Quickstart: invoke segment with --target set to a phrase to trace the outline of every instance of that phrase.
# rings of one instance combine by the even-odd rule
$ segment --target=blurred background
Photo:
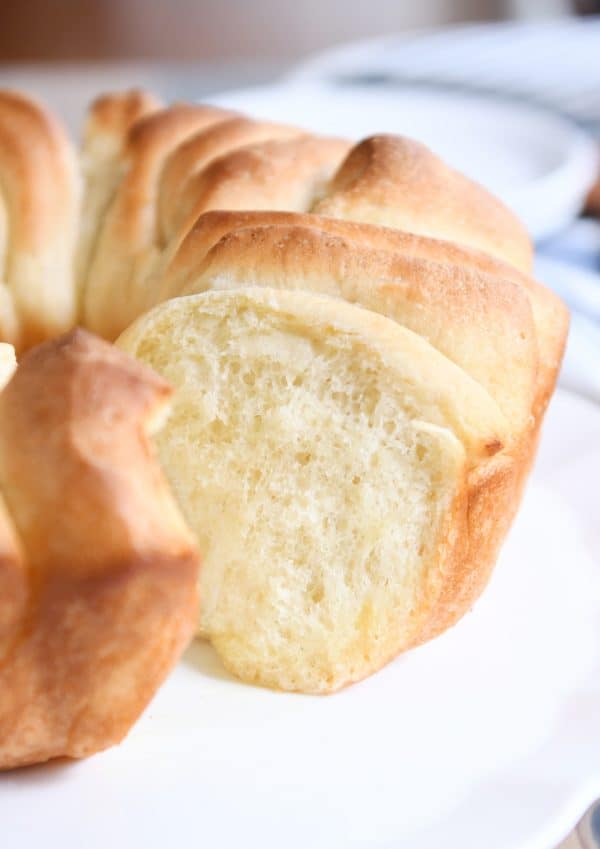
[[[567,14],[600,11],[600,4],[591,0],[422,0],[415,2],[380,0],[236,0],[22,0],[11,2],[4,1],[0,7],[0,61],[47,61],[56,62],[77,60],[226,61],[247,59],[290,63],[310,52],[345,41],[407,30],[471,21],[535,18]]]

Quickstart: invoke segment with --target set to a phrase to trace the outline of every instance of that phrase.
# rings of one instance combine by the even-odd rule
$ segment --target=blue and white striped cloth
[[[563,385],[600,403],[600,221],[592,219],[579,219],[566,232],[538,247],[536,266],[537,277],[557,291],[571,309],[571,330],[561,378]]]

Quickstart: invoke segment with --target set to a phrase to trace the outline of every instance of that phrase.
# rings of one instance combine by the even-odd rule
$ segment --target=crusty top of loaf
[[[347,218],[385,225],[412,232],[439,237],[480,249],[493,256],[505,259],[521,271],[531,272],[533,253],[531,242],[525,230],[513,214],[497,199],[481,186],[448,166],[424,145],[412,139],[400,136],[376,135],[363,141],[354,147],[334,177],[326,197],[315,206],[312,211],[338,218]]]
[[[209,251],[228,234],[247,228],[276,228],[281,235],[284,228],[297,227],[308,228],[340,237],[347,242],[347,253],[362,256],[366,247],[396,255],[399,264],[404,259],[432,261],[438,270],[435,276],[441,297],[446,293],[442,280],[466,276],[470,270],[474,279],[479,278],[479,288],[488,288],[491,298],[495,289],[498,301],[504,301],[512,287],[515,319],[523,310],[517,305],[525,297],[529,302],[535,330],[538,361],[532,365],[536,389],[533,404],[534,418],[539,419],[551,395],[563,354],[568,325],[568,312],[560,298],[551,290],[510,264],[474,248],[442,239],[399,230],[388,227],[312,214],[304,215],[278,211],[240,211],[214,210],[200,216],[177,250],[158,281],[157,300],[179,293],[201,278]],[[306,258],[307,268],[319,268],[318,250],[315,245],[312,255]],[[475,300],[470,306],[474,317],[483,304]],[[493,326],[494,315],[486,309],[485,316],[479,314]],[[422,274],[426,276],[426,264],[421,264]],[[513,328],[515,333],[519,332],[517,319]],[[277,237],[275,232],[270,240],[276,244]],[[488,339],[487,332],[482,332],[481,338]],[[228,255],[233,259],[231,242]],[[428,305],[423,302],[424,317]]]
[[[2,192],[10,224],[10,242],[4,257],[12,252],[29,251],[33,253],[44,249],[65,238],[65,227],[69,228],[74,203],[73,190],[75,163],[71,144],[60,123],[42,104],[15,92],[0,91],[0,167],[2,171]]]
[[[196,134],[176,147],[167,160],[160,179],[159,194],[159,223],[162,240],[166,243],[177,233],[194,212],[194,205],[197,201],[194,177],[216,159],[238,148],[270,140],[292,138],[302,135],[302,131],[294,127],[255,120],[241,116],[233,116],[216,122],[204,131]]]
[[[161,101],[149,92],[135,89],[116,94],[107,94],[99,97],[90,105],[84,130],[84,147],[98,139],[104,140],[108,139],[113,140],[115,149],[120,148],[129,131],[137,122],[161,108]]]
[[[0,301],[0,337],[23,348],[40,341],[50,332],[58,332],[77,321],[72,264],[78,208],[79,182],[73,148],[60,123],[38,102],[15,92],[0,91],[0,177],[2,204],[0,211],[0,262],[2,266]]]

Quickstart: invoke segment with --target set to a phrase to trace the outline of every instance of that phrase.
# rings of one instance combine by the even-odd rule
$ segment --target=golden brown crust
[[[379,135],[366,139],[354,147],[331,182],[325,198],[314,206],[312,211],[319,214],[389,226],[406,231],[443,238],[476,248],[512,264],[520,270],[529,273],[532,266],[533,251],[529,237],[517,218],[498,200],[476,183],[450,168],[421,143],[399,136]]]
[[[30,351],[0,397],[0,483],[8,510],[0,524],[0,596],[18,600],[8,610],[0,608],[0,769],[62,756],[82,757],[119,741],[126,734],[180,654],[191,635],[195,617],[198,560],[193,543],[173,501],[153,453],[147,431],[168,400],[171,390],[161,379],[110,346],[80,330]]]
[[[168,267],[166,276],[161,282],[158,300],[183,289],[185,275],[198,268],[205,255],[227,233],[246,227],[279,226],[298,226],[314,228],[375,249],[395,252],[407,258],[419,258],[463,269],[467,269],[517,285],[524,290],[529,300],[535,325],[539,358],[533,412],[536,420],[541,417],[554,390],[564,350],[568,328],[568,310],[557,295],[531,277],[520,272],[508,263],[496,259],[480,251],[462,246],[442,239],[419,235],[385,227],[314,215],[304,215],[279,211],[234,211],[214,210],[200,216],[183,241]]]
[[[189,186],[187,203],[190,213],[182,228],[180,239],[187,233],[200,214],[210,209],[228,209],[239,210],[250,209],[308,211],[315,198],[321,195],[329,179],[350,147],[349,143],[339,139],[305,135],[285,140],[275,139],[236,150],[214,161]]]
[[[270,140],[292,138],[302,135],[302,131],[294,127],[257,121],[241,116],[236,116],[216,123],[178,146],[169,157],[161,175],[159,191],[159,223],[163,245],[177,234],[192,212],[189,206],[194,204],[196,197],[194,179],[209,163],[233,150]]]
[[[75,287],[71,267],[77,217],[79,183],[75,168],[74,151],[62,127],[54,117],[37,102],[14,92],[0,90],[0,189],[5,214],[0,221],[0,260],[4,266],[0,298],[0,336],[20,349],[28,347],[73,325],[76,317]]]
[[[140,288],[144,282],[143,264],[153,260],[158,233],[157,206],[160,174],[169,153],[183,141],[192,135],[230,116],[228,112],[215,107],[180,104],[154,112],[133,124],[128,132],[121,157],[122,179],[118,180],[110,203],[103,217],[98,237],[81,285],[83,292],[83,315],[86,326],[110,340],[140,312]]]
[[[161,104],[154,96],[144,91],[133,90],[121,93],[104,95],[93,102],[88,114],[84,130],[80,162],[85,185],[80,213],[80,223],[75,262],[77,284],[79,299],[83,293],[101,226],[125,169],[124,150],[130,130],[137,122],[158,110]]]
[[[123,143],[133,125],[140,120],[159,110],[162,104],[160,100],[151,93],[143,90],[134,89],[127,91],[102,95],[92,102],[88,113],[84,135],[91,143],[99,137],[112,140],[114,147],[120,147]]]
[[[263,226],[241,228],[225,235],[203,257],[204,247],[201,243],[197,264],[187,245],[185,250],[186,268],[178,257],[165,275],[166,296],[189,294],[211,288],[227,288],[257,285],[278,288],[311,290],[337,296],[392,318],[420,335],[483,386],[497,402],[510,423],[511,432],[518,434],[530,429],[537,365],[536,335],[528,299],[520,287],[509,281],[459,266],[377,249],[307,226]],[[485,350],[481,344],[482,338],[486,339]]]

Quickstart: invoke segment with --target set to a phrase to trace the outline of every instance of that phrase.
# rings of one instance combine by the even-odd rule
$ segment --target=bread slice
[[[86,280],[104,218],[126,170],[126,145],[129,134],[133,126],[160,109],[161,103],[154,95],[142,90],[131,90],[98,97],[90,106],[83,132],[83,139],[80,155],[80,166],[84,183],[80,214],[80,222],[75,261],[77,285],[80,297],[84,294]]]
[[[304,214],[279,211],[243,211],[215,210],[201,215],[184,240],[162,276],[154,303],[200,286],[208,253],[226,236],[239,230],[269,227],[286,228],[296,227],[309,228],[349,241],[349,253],[362,253],[363,247],[398,255],[406,260],[428,260],[448,270],[443,279],[435,275],[443,296],[450,282],[466,273],[470,276],[477,273],[499,291],[499,300],[504,299],[507,281],[520,288],[529,302],[537,339],[538,358],[533,414],[537,422],[541,418],[554,389],[564,350],[568,327],[568,312],[563,302],[554,292],[508,263],[475,249],[446,240],[382,226],[312,214]],[[225,254],[231,255],[231,248],[222,246],[211,255],[210,263],[222,262]],[[498,369],[498,380],[508,380],[514,366],[505,361]],[[490,299],[486,299],[485,307],[488,322],[495,323],[494,307]],[[280,256],[290,250],[281,239]],[[480,298],[470,306],[475,311],[483,305]]]
[[[202,631],[210,638],[228,668],[245,680],[290,690],[328,692],[369,675],[401,651],[422,641],[457,617],[457,599],[462,614],[472,601],[465,588],[474,585],[472,572],[480,567],[469,559],[471,477],[501,448],[506,422],[496,403],[483,388],[416,334],[381,316],[332,298],[304,292],[244,289],[178,298],[156,307],[130,327],[116,343],[156,370],[177,388],[172,414],[157,439],[160,460],[204,557],[200,586]]]
[[[285,225],[264,225],[244,227],[224,235],[203,258],[201,246],[196,257],[185,251],[185,262],[177,258],[165,275],[165,284],[174,288],[173,294],[191,294],[208,290],[256,286],[314,291],[335,296],[391,318],[420,335],[482,385],[499,404],[516,437],[530,429],[537,374],[538,350],[535,326],[528,297],[521,287],[511,281],[444,261],[408,256],[402,252],[377,249],[345,237],[323,231],[306,215],[301,220]]]
[[[340,297],[386,316],[415,331],[482,385],[499,405],[511,427],[504,444],[504,455],[485,470],[485,482],[472,512],[485,532],[487,555],[476,543],[483,562],[492,563],[517,509],[536,450],[543,415],[555,385],[567,335],[568,312],[556,294],[509,265],[478,252],[445,241],[379,227],[317,216],[274,212],[219,212],[203,215],[184,241],[163,276],[160,297],[248,285],[317,291]],[[490,514],[497,517],[491,526],[487,520]]]

